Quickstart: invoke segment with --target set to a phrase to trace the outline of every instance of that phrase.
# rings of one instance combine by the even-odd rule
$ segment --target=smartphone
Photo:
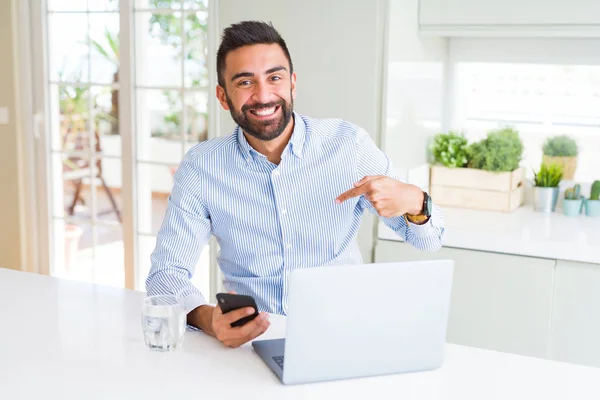
[[[218,293],[216,296],[219,306],[224,314],[234,310],[246,307],[251,307],[254,309],[254,313],[231,323],[232,327],[242,326],[255,318],[259,315],[258,309],[255,301],[253,297],[246,295],[223,293]]]

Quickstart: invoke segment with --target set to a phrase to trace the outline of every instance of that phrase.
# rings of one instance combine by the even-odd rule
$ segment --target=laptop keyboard
[[[273,356],[272,358],[278,366],[282,369],[283,369],[284,365],[284,356]]]

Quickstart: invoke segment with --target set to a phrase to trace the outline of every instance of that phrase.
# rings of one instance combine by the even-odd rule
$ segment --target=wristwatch
[[[424,216],[430,217],[432,212],[432,202],[431,198],[427,192],[423,191],[424,196],[423,207],[421,213],[421,215],[426,215]]]
[[[410,222],[420,224],[425,222],[431,217],[432,209],[432,201],[430,197],[427,192],[423,191],[424,198],[423,201],[423,205],[420,214],[416,215],[406,214],[404,216],[407,223]]]

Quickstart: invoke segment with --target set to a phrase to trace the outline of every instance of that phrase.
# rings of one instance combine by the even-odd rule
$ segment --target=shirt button
[[[273,173],[274,176],[279,176],[280,174],[281,173],[277,170],[276,169]]]
[[[292,248],[292,244],[287,244],[286,247],[288,250]]]
[[[286,209],[282,209],[281,211],[282,215],[284,215],[288,212],[287,211]]]

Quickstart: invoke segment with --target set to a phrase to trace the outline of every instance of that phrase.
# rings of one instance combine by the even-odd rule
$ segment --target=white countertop
[[[600,264],[600,219],[583,215],[576,217],[567,217],[560,211],[548,214],[534,211],[531,207],[526,206],[509,213],[492,212],[443,207],[446,229],[444,246],[448,247],[495,252],[544,258],[594,263]],[[402,240],[394,232],[383,224],[379,224],[379,238],[386,240]]]
[[[201,332],[187,331],[182,350],[170,353],[151,352],[144,346],[140,325],[140,312],[143,293],[0,269],[0,395],[0,399],[196,399],[313,399],[378,398],[478,400],[493,399],[596,400],[600,398],[600,369],[447,344],[444,366],[435,371],[294,386],[283,386],[254,352],[250,344],[237,349],[226,348]],[[271,327],[262,338],[284,337],[285,318],[273,315]]]

